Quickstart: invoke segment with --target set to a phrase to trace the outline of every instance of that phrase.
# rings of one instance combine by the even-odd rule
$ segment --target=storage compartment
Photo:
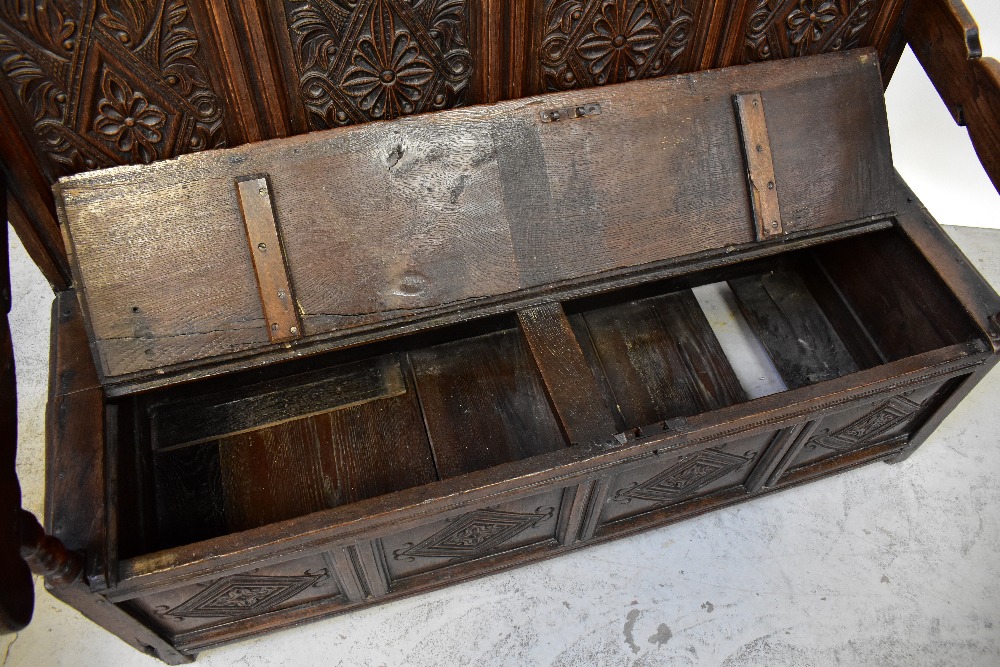
[[[135,513],[123,511],[122,556],[163,549],[332,508],[561,448],[567,444],[553,415],[537,371],[513,317],[499,317],[254,372],[203,381],[122,401],[120,412],[120,492],[136,496]]]
[[[552,452],[572,444],[570,420],[602,415],[571,415],[565,403],[595,387],[589,410],[609,413],[599,439],[610,440],[614,432],[675,427],[690,418],[771,394],[804,387],[975,338],[975,328],[926,261],[896,227],[755,261],[744,262],[573,300],[531,319],[501,316],[151,393],[121,402],[118,413],[120,440],[119,492],[138,501],[122,506],[121,556],[127,557],[269,524]],[[546,374],[575,353],[552,333],[563,316],[584,360],[568,377],[569,393],[561,393]],[[550,336],[554,357],[527,342],[526,336]]]

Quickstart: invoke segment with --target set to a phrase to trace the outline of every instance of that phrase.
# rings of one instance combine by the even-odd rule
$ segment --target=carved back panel
[[[557,90],[583,88],[754,61],[870,46],[879,48],[885,70],[891,69],[900,46],[895,32],[903,0],[0,0],[0,120],[21,135],[0,149],[15,200],[18,232],[42,239],[28,248],[56,286],[65,285],[66,262],[48,186],[58,177],[90,169],[169,158],[184,153],[339,126]]]

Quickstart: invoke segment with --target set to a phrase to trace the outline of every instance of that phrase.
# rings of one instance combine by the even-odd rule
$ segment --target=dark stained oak
[[[410,362],[439,475],[442,479],[555,450],[567,444],[546,397],[546,391],[531,356],[518,331],[509,329],[460,341],[431,347],[410,353]]]
[[[380,358],[352,363],[332,369],[309,372],[280,380],[245,385],[238,388],[179,400],[175,399],[152,403],[148,409],[151,432],[151,443],[154,449],[160,450],[212,440],[315,414],[341,409],[367,402],[406,393],[403,371],[396,357],[385,356]]]
[[[0,160],[12,223],[58,293],[54,309],[46,463],[46,530],[20,508],[10,437],[0,447],[0,548],[0,626],[23,626],[32,589],[23,558],[56,596],[140,651],[177,665],[206,648],[458,582],[669,523],[874,461],[903,461],[1000,358],[1000,299],[892,172],[882,89],[908,39],[991,174],[995,173],[998,67],[977,52],[976,27],[956,0],[906,0],[839,0],[826,4],[764,0],[231,0],[43,1],[0,6]],[[690,288],[731,280],[754,329],[788,378],[789,390],[749,401]],[[8,372],[0,396],[4,433],[13,432],[13,384]],[[625,19],[637,22],[616,46],[609,29]]]
[[[226,517],[230,530],[238,531],[305,514],[322,509],[325,502],[319,455],[322,426],[317,418],[306,418],[220,439],[218,446]]]
[[[778,269],[770,272],[730,280],[729,284],[747,321],[767,349],[787,387],[794,388],[825,380],[861,370],[839,336],[822,308],[807,288],[801,277],[795,271]]]
[[[362,126],[160,162],[145,168],[125,167],[65,178],[58,189],[103,376],[153,379],[171,365],[223,357],[242,358],[271,345],[233,180],[265,173],[305,339],[312,353],[355,331],[381,331],[414,318],[472,311],[477,299],[514,298],[516,292],[619,271],[754,240],[744,164],[732,96],[745,88],[744,71],[734,68],[578,93],[567,93]],[[893,178],[877,58],[865,51],[754,66],[765,110],[784,233],[811,233],[833,224],[883,217],[891,211]],[[599,102],[601,114],[543,123],[543,111]],[[163,291],[147,278],[169,268],[172,289]],[[110,235],[110,227],[142,226],[142,237]],[[344,188],[330,174],[349,174],[358,187]]]
[[[586,443],[607,441],[617,429],[612,413],[602,396],[564,311],[559,304],[547,304],[518,311],[518,319],[524,336],[546,388],[547,393],[563,429],[571,443]]]
[[[995,187],[1000,189],[1000,132],[995,121],[1000,114],[1000,63],[994,58],[984,57],[980,43],[978,26],[960,0],[914,0],[903,26],[904,34],[916,56],[958,124],[966,126],[979,159]]]
[[[747,400],[746,396],[694,296],[689,290],[681,292],[587,310],[574,323],[577,337],[589,341],[583,348],[594,350],[588,360],[597,375],[605,378],[625,424],[631,428],[679,417],[684,417]]]
[[[216,443],[207,443],[153,454],[152,474],[155,481],[156,527],[158,549],[211,538],[228,533],[226,506],[223,490],[219,448]]]

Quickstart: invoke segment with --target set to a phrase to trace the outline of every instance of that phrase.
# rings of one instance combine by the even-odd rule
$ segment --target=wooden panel
[[[584,444],[607,441],[618,430],[611,412],[603,398],[563,309],[557,302],[518,311],[519,322],[530,350],[546,388],[551,403],[559,419],[560,424],[571,443]]]
[[[539,92],[591,87],[696,70],[701,56],[700,48],[708,34],[714,1],[709,0],[535,0],[536,13],[532,24],[535,47],[529,75],[533,81],[533,89]]]
[[[451,312],[471,301],[631,267],[752,240],[748,200],[731,95],[746,86],[747,70],[706,72],[696,82],[667,78],[603,90],[601,115],[558,123],[541,123],[540,109],[593,101],[590,93],[567,94],[360,127],[166,162],[140,170],[127,168],[71,178],[60,187],[104,374],[116,376],[224,354],[238,355],[267,345],[252,266],[243,237],[232,178],[267,172],[306,337],[388,326],[393,322]],[[886,212],[892,180],[883,104],[876,63],[867,52],[759,66],[756,76],[765,99],[785,230],[791,234]],[[114,234],[112,228],[142,228],[142,237]],[[172,275],[171,290],[163,290],[151,276]],[[823,154],[825,167],[816,167],[816,154]],[[173,193],[185,191],[183,203]]]
[[[281,609],[323,600],[330,600],[346,603],[336,575],[334,557],[324,552],[246,571],[230,573],[207,581],[182,586],[133,600],[128,604],[148,619],[148,623],[170,635],[230,623],[238,619],[257,616]]]
[[[797,469],[834,457],[903,437],[900,447],[905,443],[905,437],[916,428],[938,401],[941,389],[946,383],[937,382],[859,405],[823,418],[791,452],[789,461],[778,483]]]
[[[152,447],[158,450],[201,442],[315,414],[348,407],[370,401],[400,395],[407,391],[399,360],[392,355],[307,373],[280,380],[243,386],[236,390],[154,403],[148,409]]]
[[[427,484],[438,478],[412,381],[407,378],[406,393],[396,397],[370,402],[344,410],[338,410],[319,417],[317,421],[328,425],[332,446],[323,446],[320,451],[327,505],[331,507]]]
[[[153,470],[156,512],[156,545],[149,550],[163,549],[186,544],[225,534],[228,529],[218,446],[214,442],[153,455]]]
[[[318,417],[312,417],[285,423],[265,429],[232,436],[220,440],[218,445],[228,524],[232,531],[244,530],[324,509],[325,501],[320,465],[320,447],[325,442]]]
[[[892,33],[907,0],[746,0],[731,5],[728,27],[716,66],[723,66],[839,51],[867,46],[878,47],[881,55],[887,52]]]
[[[669,418],[688,416],[748,400],[694,296],[689,290],[677,293],[588,310],[574,324],[578,338],[591,341],[583,349],[593,351],[588,360],[596,375],[605,377],[624,422],[629,428],[653,424]]]
[[[742,485],[750,474],[754,464],[764,452],[774,437],[774,432],[765,432],[754,436],[716,443],[709,447],[689,448],[645,459],[642,464],[630,466],[610,479],[607,501],[601,514],[601,526],[646,512],[701,497]]]
[[[863,243],[848,241],[822,247],[814,251],[823,268],[867,329],[875,346],[886,359],[893,360],[973,338],[975,334],[969,319],[916,249],[904,239],[890,232],[880,232],[866,237]]]
[[[516,330],[506,330],[411,352],[410,359],[439,474],[442,479],[559,449],[566,444],[561,430],[549,406],[544,387],[529,353]]]
[[[100,389],[90,353],[82,316],[74,291],[58,292],[52,306],[49,390],[49,400],[46,407],[46,478],[45,525],[52,534],[62,540],[68,548],[96,553],[102,553],[107,518],[105,507],[104,395]]]
[[[36,139],[36,145],[51,173],[57,175],[125,163],[145,163],[190,151],[227,145],[223,102],[210,82],[209,64],[185,0],[162,0],[140,3],[111,0],[87,4],[86,10],[75,3],[51,0],[31,3],[6,3],[0,11],[0,71],[4,72],[0,87],[29,123],[21,132]]]
[[[730,280],[729,283],[749,324],[764,345],[789,389],[842,376],[857,371],[859,367],[834,329],[826,315],[797,273],[786,268]]]
[[[555,538],[558,516],[562,501],[562,489],[555,488],[544,493],[527,496],[501,504],[473,509],[380,539],[381,549],[390,582],[465,562],[477,560],[512,549]]]
[[[219,447],[229,530],[239,530],[293,517],[432,482],[437,476],[413,387],[409,383],[403,394],[221,439]]]
[[[280,48],[280,61],[287,81],[293,125],[296,133],[449,108],[487,100],[471,98],[470,91],[482,89],[473,79],[484,79],[489,48],[499,42],[500,36],[469,25],[473,19],[498,20],[496,7],[488,18],[474,13],[471,0],[436,0],[412,3],[403,0],[295,0],[269,2]],[[473,41],[472,37],[494,39],[494,43]]]

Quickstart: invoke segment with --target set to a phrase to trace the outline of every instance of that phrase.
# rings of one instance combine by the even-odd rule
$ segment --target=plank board
[[[778,269],[764,274],[758,274],[730,280],[729,285],[736,296],[744,316],[769,353],[788,388],[793,389],[861,370],[826,315],[799,275],[792,270]]]
[[[613,434],[619,431],[611,411],[601,394],[593,373],[589,367],[564,311],[559,303],[550,303],[518,311],[518,319],[526,342],[546,388],[551,404],[568,439],[575,444],[588,444],[608,441]]]
[[[587,310],[572,320],[577,337],[587,342],[581,345],[596,376],[605,378],[617,409],[628,428],[641,427],[674,417],[684,417],[748,400],[694,295],[689,289],[680,292]]]
[[[230,530],[241,530],[429,483],[438,479],[415,391],[410,379],[403,379],[402,393],[220,439],[218,443],[227,519]],[[393,357],[393,367],[398,368],[399,360]],[[171,451],[184,452],[191,446]]]
[[[549,406],[544,387],[531,357],[517,330],[505,330],[410,352],[412,368],[439,475],[443,479],[556,450],[566,445],[565,438]]]
[[[99,366],[105,378],[149,378],[173,366],[211,358],[240,359],[271,346],[236,192],[235,180],[253,174],[266,174],[305,340],[310,352],[334,346],[336,339],[358,331],[379,332],[400,323],[458,312],[472,318],[477,302],[518,299],[518,294],[752,241],[754,234],[733,94],[754,90],[764,102],[784,232],[796,233],[889,213],[893,179],[881,84],[875,52],[853,51],[543,96],[335,130],[183,157],[146,166],[122,167],[65,178],[59,184],[60,206],[74,253],[75,277],[86,305]],[[600,104],[600,115],[542,123],[544,110],[584,104]]]
[[[207,441],[252,430],[266,426],[405,393],[404,378],[397,359],[391,355],[375,359],[360,361],[265,383],[252,384],[218,394],[193,396],[182,400],[175,399],[152,404],[148,409],[153,449],[160,450]]]

